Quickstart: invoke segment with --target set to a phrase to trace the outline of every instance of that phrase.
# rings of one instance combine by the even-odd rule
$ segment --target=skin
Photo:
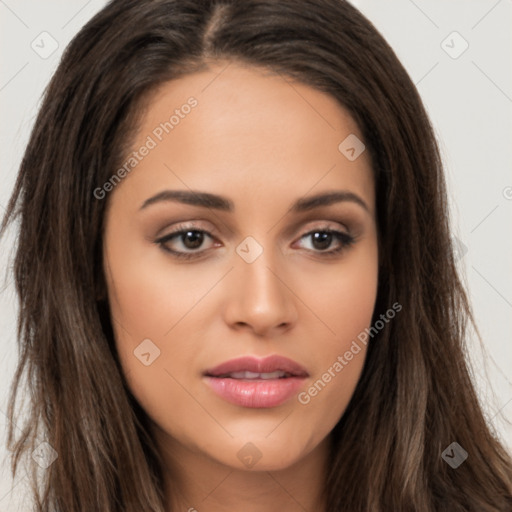
[[[363,140],[357,125],[335,99],[315,89],[261,69],[217,61],[206,70],[165,84],[152,96],[143,114],[133,150],[141,147],[155,128],[193,95],[199,102],[110,193],[104,238],[104,267],[118,354],[131,391],[151,419],[152,432],[163,456],[168,510],[231,511],[325,510],[319,495],[324,481],[330,432],[345,411],[359,379],[366,354],[366,346],[305,405],[295,397],[276,407],[251,409],[225,402],[208,387],[201,374],[208,368],[242,355],[264,356],[278,354],[296,361],[310,373],[300,391],[307,391],[348,350],[358,334],[370,325],[377,292],[378,258],[374,183],[368,150],[351,162],[337,148],[350,133]],[[233,213],[163,200],[141,209],[143,202],[165,189],[202,191],[222,195],[234,202]],[[296,214],[288,210],[297,199],[335,190],[348,190],[364,201],[367,210],[355,202],[343,201]],[[180,260],[164,250],[155,240],[184,226],[208,232],[199,248],[187,237],[179,236],[165,245],[176,251],[201,254],[192,260]],[[325,226],[355,236],[355,242],[331,258],[324,253],[341,246],[336,236],[322,245],[306,234],[313,230],[323,233]],[[235,250],[247,236],[252,236],[264,250],[254,262],[248,264]],[[161,353],[148,367],[133,354],[143,339],[150,339]],[[261,457],[250,469],[236,455],[251,442]]]

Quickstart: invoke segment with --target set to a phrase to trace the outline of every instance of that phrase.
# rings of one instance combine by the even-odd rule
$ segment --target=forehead
[[[146,146],[151,148],[136,164],[121,188],[129,189],[133,196],[149,195],[159,188],[201,189],[235,196],[240,193],[264,197],[281,191],[281,199],[303,195],[315,187],[314,192],[333,187],[347,187],[366,197],[369,204],[373,205],[373,180],[368,152],[364,151],[355,161],[350,161],[339,149],[340,143],[349,137],[363,138],[359,128],[347,111],[330,95],[281,75],[257,68],[231,63],[213,64],[210,69],[162,84],[147,101],[132,149],[136,152]]]

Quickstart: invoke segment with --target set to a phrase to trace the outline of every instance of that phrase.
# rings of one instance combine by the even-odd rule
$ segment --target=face
[[[286,468],[316,451],[344,413],[362,371],[367,347],[356,338],[370,325],[377,292],[378,260],[374,186],[370,159],[360,142],[362,134],[347,112],[328,94],[256,68],[224,63],[163,85],[150,100],[123,172],[103,188],[109,201],[104,238],[104,266],[117,351],[131,391],[148,415],[156,437],[164,450],[186,453],[235,468],[273,470]]]

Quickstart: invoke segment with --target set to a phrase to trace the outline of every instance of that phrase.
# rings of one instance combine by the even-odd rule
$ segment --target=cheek
[[[323,345],[322,358],[324,365],[336,354],[342,353],[349,348],[352,340],[368,327],[371,322],[376,300],[378,283],[378,256],[376,246],[373,240],[359,250],[352,253],[339,265],[324,269],[319,273],[303,279],[303,293],[319,320],[317,333],[322,333]]]
[[[171,274],[160,262],[153,262],[150,258],[134,257],[127,251],[123,254],[129,254],[128,260],[112,251],[109,255],[109,275],[107,279],[109,283],[109,297],[113,314],[121,325],[128,324],[132,327],[128,330],[136,337],[154,335],[160,337],[171,328],[175,322],[194,302],[203,290],[190,276],[187,272],[176,271]]]
[[[130,391],[149,416],[158,424],[167,425],[174,434],[178,435],[179,431],[173,431],[176,427],[172,418],[179,417],[188,418],[194,402],[181,385],[189,377],[190,364],[197,347],[192,343],[172,343],[175,338],[189,341],[183,330],[192,328],[187,315],[204,292],[205,285],[198,287],[186,272],[174,272],[171,277],[164,269],[135,258],[130,261],[118,259],[114,262],[115,254],[110,252],[111,273],[109,279],[109,296],[117,352]]]
[[[308,299],[323,324],[319,323],[315,332],[323,332],[322,336],[316,336],[314,359],[315,361],[314,373],[308,385],[298,397],[298,401],[304,409],[304,416],[315,431],[326,433],[332,429],[342,415],[350,400],[360,378],[367,351],[367,344],[371,338],[368,335],[374,311],[378,281],[377,250],[373,248],[350,261],[334,275],[317,276],[315,287],[309,286]]]
[[[126,378],[132,392],[141,404],[151,404],[166,389],[167,396],[160,399],[159,404],[170,400],[169,391],[173,386],[173,381],[165,369],[170,368],[174,375],[173,365],[169,365],[169,359],[177,362],[178,368],[186,368],[187,348],[181,350],[169,342],[186,322],[186,316],[204,291],[204,287],[197,283],[187,272],[179,270],[170,273],[169,268],[162,265],[162,257],[157,262],[152,256],[159,251],[146,250],[138,252],[134,244],[124,243],[130,237],[118,236],[120,229],[112,231],[105,253],[105,271],[116,349]]]

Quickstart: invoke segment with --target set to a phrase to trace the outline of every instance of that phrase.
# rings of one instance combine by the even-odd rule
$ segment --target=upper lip
[[[288,358],[277,355],[273,355],[263,358],[248,356],[241,357],[224,362],[212,368],[205,371],[203,375],[215,377],[235,372],[244,371],[248,371],[256,373],[270,373],[276,371],[283,371],[293,376],[306,377],[310,374],[298,363]]]

